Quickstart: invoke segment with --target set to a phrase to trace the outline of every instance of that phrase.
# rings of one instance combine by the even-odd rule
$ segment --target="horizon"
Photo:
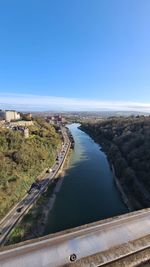
[[[15,109],[19,111],[33,111],[42,112],[46,111],[61,112],[88,112],[130,112],[150,113],[150,103],[133,102],[117,101],[103,101],[88,99],[72,98],[58,97],[44,96],[36,95],[14,94],[6,94],[0,93],[0,109]]]

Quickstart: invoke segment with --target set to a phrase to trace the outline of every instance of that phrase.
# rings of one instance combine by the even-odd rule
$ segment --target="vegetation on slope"
[[[52,166],[55,160],[57,152],[59,148],[61,143],[61,139],[59,135],[54,127],[48,124],[41,119],[37,119],[34,126],[30,126],[30,137],[26,139],[23,136],[20,131],[14,131],[10,129],[0,129],[0,217],[4,216],[12,206],[22,198],[38,175],[46,168]]]
[[[45,227],[45,222],[47,218],[47,215],[49,208],[48,204],[51,196],[56,185],[59,179],[55,179],[49,186],[45,192],[43,192],[39,199],[38,199],[34,205],[22,219],[20,223],[13,229],[5,245],[8,245],[18,243],[22,241],[23,241],[39,237],[43,235]]]
[[[150,117],[138,116],[139,117],[117,118],[111,118],[98,123],[88,123],[82,124],[81,129],[82,129],[93,137],[103,148],[106,152],[108,156],[109,161],[113,164],[115,171],[117,177],[125,193],[135,209],[144,208],[150,206]]]
[[[55,189],[57,186],[57,182],[59,187],[61,182],[61,180],[60,182],[61,176],[65,176],[63,171],[59,176],[54,178],[46,189],[40,196],[34,204],[29,210],[27,214],[25,214],[21,220],[15,227],[10,234],[9,237],[6,242],[5,245],[9,245],[17,243],[39,237],[43,236],[45,232],[45,228],[47,225],[50,212],[52,206],[52,202],[54,205],[54,197],[56,196]],[[64,168],[67,168],[69,162],[69,158],[71,154],[71,150],[66,161],[65,160],[65,164]]]

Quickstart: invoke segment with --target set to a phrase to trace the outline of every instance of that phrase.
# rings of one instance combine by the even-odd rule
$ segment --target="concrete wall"
[[[10,126],[25,126],[25,127],[34,125],[34,122],[32,121],[18,121],[14,122],[10,122]]]

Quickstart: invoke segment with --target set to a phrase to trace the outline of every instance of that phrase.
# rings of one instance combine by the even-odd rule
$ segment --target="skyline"
[[[68,98],[63,97],[43,96],[38,95],[12,94],[6,94],[0,93],[0,103],[1,109],[15,109],[19,111],[56,111],[60,110],[60,112],[69,111],[128,111],[143,112],[150,113],[150,103],[119,101],[102,101],[91,99]]]
[[[14,0],[15,1],[8,0],[0,2],[0,108],[7,108],[16,107],[16,109],[43,110],[88,110],[127,110],[150,111],[150,80],[149,76],[150,68],[150,37],[149,33],[150,25],[150,2],[147,0],[128,0],[124,1],[116,0],[113,1],[109,0],[78,0],[74,1],[64,0],[51,1],[29,0],[24,1]]]

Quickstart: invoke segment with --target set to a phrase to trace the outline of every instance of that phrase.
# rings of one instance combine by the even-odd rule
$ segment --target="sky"
[[[88,110],[92,111],[105,110],[133,110],[146,111],[150,112],[150,4],[150,0],[54,0],[0,0],[0,108],[15,108],[18,110],[58,110],[62,111],[73,110]]]

